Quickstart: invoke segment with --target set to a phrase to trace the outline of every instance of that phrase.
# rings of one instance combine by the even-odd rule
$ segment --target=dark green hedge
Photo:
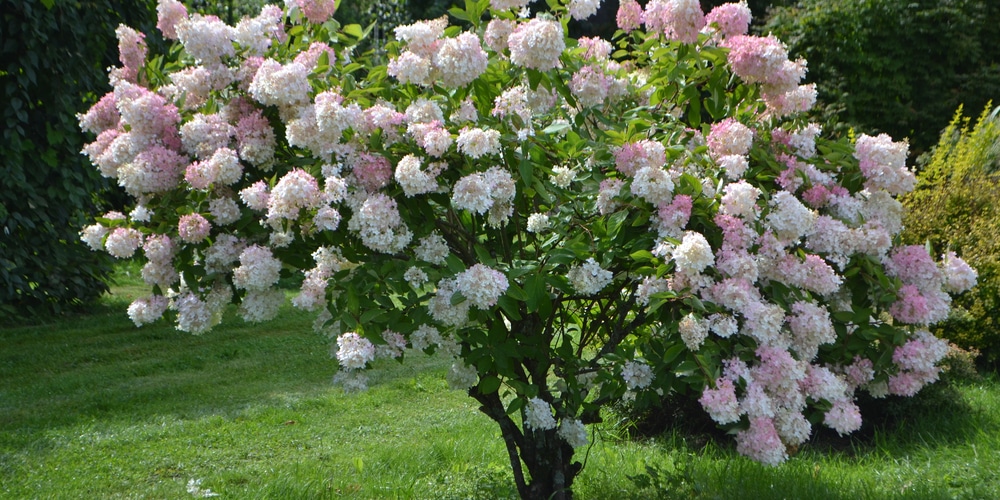
[[[949,122],[955,109],[964,103],[966,110],[981,110],[990,99],[1000,98],[1000,0],[801,0],[792,6],[775,8],[762,31],[773,33],[788,44],[793,57],[805,57],[808,61],[807,81],[818,83],[820,111],[868,133],[886,132],[896,139],[909,138],[912,152],[919,154],[937,143],[939,133]]]
[[[0,318],[61,312],[69,306],[85,303],[107,289],[103,281],[111,268],[107,257],[91,251],[79,241],[78,233],[88,214],[107,207],[110,186],[79,152],[87,139],[80,130],[74,114],[86,111],[94,101],[109,90],[105,68],[117,64],[117,42],[114,31],[120,22],[149,29],[155,25],[155,1],[143,0],[0,0],[0,183],[0,287]]]

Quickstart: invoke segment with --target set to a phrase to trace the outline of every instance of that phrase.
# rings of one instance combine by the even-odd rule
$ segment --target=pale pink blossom
[[[688,313],[678,324],[678,331],[686,347],[692,351],[698,351],[708,334],[709,330],[709,325],[707,321],[696,316],[692,313]]]
[[[634,176],[637,171],[643,168],[650,167],[662,167],[666,164],[665,148],[661,143],[652,140],[644,139],[636,142],[627,143],[614,151],[616,169],[623,174],[630,177]]]
[[[565,48],[564,35],[561,24],[556,21],[536,18],[528,22],[520,24],[509,36],[508,40],[511,62],[515,64],[526,68],[544,71],[560,66],[559,57]]]
[[[198,14],[193,14],[189,18],[183,19],[176,23],[175,28],[178,39],[190,55],[199,63],[206,64],[220,63],[222,59],[230,57],[236,53],[233,44],[236,34],[234,28],[227,25],[216,16],[205,16]]]
[[[772,419],[764,417],[751,418],[749,429],[738,431],[736,438],[738,452],[766,465],[775,466],[786,460],[788,456],[785,445],[781,440],[776,430]]]
[[[450,251],[444,238],[436,232],[420,239],[415,250],[415,256],[420,260],[437,265],[443,265]]]
[[[401,83],[409,83],[427,86],[431,85],[431,60],[425,57],[422,57],[410,51],[405,51],[397,57],[389,61],[386,72],[390,76],[394,77]]]
[[[274,257],[272,252],[269,248],[258,245],[253,245],[244,249],[239,255],[240,266],[233,270],[233,283],[237,288],[249,291],[263,291],[273,286],[278,282],[282,265],[281,261]]]
[[[587,65],[574,74],[570,82],[570,89],[580,105],[584,107],[595,107],[602,106],[608,98],[611,80],[599,67],[592,65]]]
[[[568,11],[572,18],[579,21],[584,20],[596,14],[602,0],[570,0],[567,6]]]
[[[500,149],[500,134],[497,130],[477,128],[463,128],[460,132],[457,141],[457,147],[459,151],[474,159],[487,155],[493,155],[499,153]]]
[[[476,264],[455,277],[457,290],[476,308],[485,310],[494,306],[501,295],[506,292],[509,285],[506,276],[502,273],[481,264]]]
[[[275,318],[279,311],[285,300],[285,296],[282,290],[275,288],[268,288],[270,289],[248,291],[241,301],[238,310],[239,315],[245,322],[254,323],[261,323]]]
[[[659,167],[644,167],[636,171],[630,189],[632,194],[654,205],[659,205],[663,203],[669,203],[672,199],[672,194],[675,186],[668,171]]]
[[[397,40],[406,42],[408,49],[417,55],[430,59],[436,50],[439,43],[439,40],[448,24],[447,17],[442,17],[437,19],[428,21],[419,21],[409,25],[399,26],[394,29],[395,36]]]
[[[178,23],[187,18],[187,9],[181,2],[174,0],[159,0],[157,7],[158,20],[156,26],[167,40],[177,40],[176,27]]]
[[[705,17],[698,0],[651,0],[646,6],[642,19],[648,31],[663,33],[667,39],[687,43],[697,43],[698,34],[705,25]]]
[[[348,370],[352,370],[364,368],[367,363],[375,360],[375,347],[370,341],[353,332],[348,332],[338,337],[337,342],[338,348],[336,355],[338,361],[343,369]]]
[[[955,252],[946,252],[942,257],[942,261],[941,265],[945,280],[945,288],[950,293],[962,293],[970,289],[976,285],[978,274],[976,270],[963,260],[957,256]]]
[[[262,167],[269,166],[273,159],[276,142],[274,132],[269,123],[260,110],[255,110],[254,112],[240,118],[236,126],[235,131],[239,157],[255,166]]]
[[[913,172],[906,168],[905,163],[908,152],[908,144],[904,141],[895,143],[886,133],[874,137],[863,134],[857,138],[854,156],[859,160],[860,168],[866,179],[866,187],[872,191],[881,189],[895,195],[905,194],[913,190],[916,184],[916,178]]]
[[[117,128],[122,117],[116,108],[114,92],[110,92],[106,94],[85,113],[77,116],[79,123],[81,129],[88,132],[99,135],[107,130]]]
[[[299,106],[308,103],[311,87],[308,81],[309,68],[299,63],[292,62],[284,65],[272,59],[264,59],[253,78],[248,91],[260,104],[290,107]]]
[[[386,186],[389,182],[393,175],[392,168],[387,158],[380,155],[368,153],[362,153],[353,164],[352,173],[353,177],[357,184],[367,191],[374,192]]]
[[[293,169],[282,177],[275,185],[270,194],[267,215],[268,219],[296,219],[301,209],[318,209],[323,202],[321,191],[315,178],[302,169]]]
[[[715,388],[706,388],[699,399],[699,402],[706,411],[715,422],[721,425],[737,422],[740,417],[740,412],[734,385],[732,380],[721,378],[715,382]]]
[[[480,76],[486,70],[488,58],[477,35],[470,32],[464,32],[456,37],[444,39],[440,44],[433,58],[433,64],[442,85],[448,88],[455,88],[464,86],[470,83]]]
[[[134,253],[142,244],[142,235],[138,230],[131,228],[118,227],[111,230],[107,236],[104,245],[104,249],[111,255],[117,258],[122,259],[131,257]]]
[[[519,10],[525,7],[531,0],[490,0],[490,5],[493,9],[498,10],[510,10],[512,9]]]
[[[723,37],[728,37],[740,35],[745,35],[748,31],[752,14],[745,0],[738,3],[728,3],[720,5],[714,8],[707,14],[705,19],[707,24],[717,27]]]
[[[348,225],[349,230],[357,232],[365,246],[378,252],[387,253],[395,253],[400,251],[409,244],[412,234],[402,219],[395,200],[382,193],[375,193],[368,196],[356,210]]]
[[[272,45],[273,41],[283,42],[288,36],[284,31],[284,12],[277,5],[265,5],[261,10],[258,16],[253,18],[245,17],[239,21],[234,30],[234,40],[241,45],[248,48],[252,54],[261,55]]]
[[[513,32],[517,25],[516,21],[505,19],[492,19],[488,24],[484,36],[484,41],[487,46],[496,53],[501,54],[508,48],[508,40],[511,33]]]
[[[128,316],[137,327],[154,322],[162,317],[169,305],[169,299],[160,295],[154,295],[137,299],[131,303],[127,310]]]
[[[691,196],[687,195],[679,195],[674,197],[670,203],[663,203],[659,205],[656,215],[657,230],[661,236],[670,236],[676,238],[680,238],[690,218],[693,202]]]
[[[318,24],[322,24],[332,17],[336,10],[337,4],[336,0],[288,0],[293,2],[300,9],[302,13],[311,23]]]
[[[634,0],[621,0],[619,3],[619,9],[616,15],[616,20],[617,26],[625,32],[629,33],[637,29],[641,26],[643,15],[642,7]]]
[[[720,158],[729,155],[747,155],[752,145],[754,131],[734,118],[726,118],[725,120],[712,124],[707,140],[710,152],[714,158]]]

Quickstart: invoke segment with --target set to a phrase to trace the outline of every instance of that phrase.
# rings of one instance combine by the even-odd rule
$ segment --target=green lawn
[[[312,317],[287,308],[278,319],[263,325],[248,325],[234,317],[204,336],[190,336],[164,324],[135,329],[123,312],[133,288],[120,286],[90,315],[0,330],[0,498],[192,498],[209,490],[223,498],[500,498],[515,495],[499,432],[464,393],[449,390],[443,378],[448,364],[437,357],[411,356],[405,364],[379,362],[371,373],[370,391],[349,395],[330,383],[335,372],[328,339],[311,331]],[[956,399],[912,405],[914,417],[869,438],[846,439],[833,449],[825,442],[811,443],[782,467],[768,469],[736,455],[730,441],[702,445],[677,434],[637,442],[620,439],[624,432],[607,424],[597,430],[575,490],[578,498],[1000,498],[1000,386],[994,376],[955,385]]]

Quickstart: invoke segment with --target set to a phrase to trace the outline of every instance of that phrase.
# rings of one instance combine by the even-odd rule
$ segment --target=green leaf
[[[459,20],[467,22],[471,22],[472,20],[468,15],[465,10],[458,7],[452,7],[448,9],[448,13],[452,16]]]
[[[517,397],[512,399],[508,405],[506,412],[510,416],[524,407],[526,403],[525,398]]]
[[[556,134],[563,131],[571,128],[571,126],[568,122],[560,121],[551,124],[542,130],[542,133],[547,134]]]
[[[361,39],[364,35],[364,31],[362,27],[358,24],[351,24],[343,27],[343,32],[357,39]]]
[[[515,283],[511,282],[508,286],[506,293],[506,295],[518,301],[524,301],[527,299],[527,295],[525,291],[519,286]]]
[[[501,380],[497,377],[492,375],[488,375],[481,378],[478,385],[479,390],[484,394],[489,394],[493,393],[497,391],[501,385]]]
[[[637,262],[647,262],[651,261],[656,258],[650,251],[646,250],[640,250],[630,254],[629,257],[633,260]]]
[[[519,165],[519,171],[522,181],[525,186],[529,186],[533,184],[533,175],[534,167],[529,156],[525,151]]]
[[[459,291],[455,291],[450,298],[450,304],[454,306],[460,304],[466,300],[466,297]]]
[[[370,309],[363,313],[360,319],[360,323],[365,324],[371,323],[385,315],[385,310],[381,309]]]
[[[535,274],[529,278],[525,284],[526,288],[525,292],[526,294],[525,302],[528,308],[529,313],[538,311],[540,306],[541,302],[549,300],[548,293],[543,274]]]

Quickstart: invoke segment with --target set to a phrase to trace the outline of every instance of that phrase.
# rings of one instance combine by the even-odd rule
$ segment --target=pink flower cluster
[[[623,174],[630,177],[634,176],[637,171],[643,168],[651,167],[662,167],[666,164],[665,147],[659,142],[647,139],[624,144],[614,152],[616,169]]]
[[[652,0],[647,4],[641,20],[646,26],[647,30],[664,34],[668,39],[686,43],[693,43],[697,42],[699,32],[706,24],[705,17],[698,0]]]
[[[905,162],[908,152],[908,144],[904,142],[894,142],[887,134],[881,134],[875,137],[862,134],[856,141],[855,156],[859,161],[861,170],[866,179],[866,187],[870,190],[884,190],[895,195],[905,194],[913,190],[916,183],[916,178],[912,171],[905,167]]]
[[[720,5],[712,9],[706,17],[706,24],[717,28],[723,37],[730,37],[744,35],[748,32],[752,14],[747,4],[745,1],[739,3],[728,3]]]

